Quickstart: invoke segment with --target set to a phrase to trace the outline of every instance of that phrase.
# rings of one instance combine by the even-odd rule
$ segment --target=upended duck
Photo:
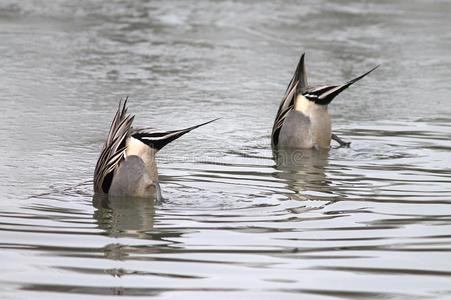
[[[328,110],[328,104],[339,94],[353,84],[366,76],[379,66],[374,67],[369,71],[341,85],[334,85],[312,86],[308,85],[306,70],[304,63],[305,52],[301,57],[294,74],[288,86],[283,99],[279,107],[273,126],[271,138],[273,150],[284,149],[313,149],[330,148],[331,139],[336,140],[341,146],[349,146],[349,143],[343,141],[331,132],[331,119]]]
[[[111,124],[107,139],[104,144],[97,162],[94,173],[94,192],[97,194],[108,194],[108,196],[123,197],[140,197],[144,198],[155,197],[161,197],[158,179],[158,172],[155,155],[166,145],[194,129],[212,122],[216,119],[184,129],[169,131],[163,131],[149,127],[131,127],[135,117],[127,112],[127,97],[122,105],[121,100],[118,109]]]

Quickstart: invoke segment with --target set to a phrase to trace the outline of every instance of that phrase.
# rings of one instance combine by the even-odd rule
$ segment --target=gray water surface
[[[159,1],[83,1],[5,0],[0,2],[0,261],[0,295],[2,299],[105,299],[113,295],[178,299],[451,299],[451,3],[447,1]],[[184,128],[219,116],[223,119],[194,131],[163,149],[158,157],[165,203],[155,205],[148,201],[125,202],[93,198],[91,179],[95,163],[120,97],[127,96],[136,124],[169,129]],[[332,149],[324,155],[303,154],[291,162],[274,162],[270,146],[270,131],[276,110],[302,51],[307,51],[306,61],[311,83],[341,83],[380,64],[380,68],[338,97],[330,106],[334,132],[353,143],[350,149]]]

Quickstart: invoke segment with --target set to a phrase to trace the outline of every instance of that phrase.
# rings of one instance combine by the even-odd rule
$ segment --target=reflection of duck
[[[309,199],[314,200],[323,200],[330,201],[332,200],[329,195],[333,195],[335,198],[335,193],[331,187],[326,173],[326,169],[328,165],[328,149],[320,149],[319,151],[315,149],[280,149],[276,152],[274,152],[274,156],[276,163],[276,169],[282,172],[276,173],[277,177],[285,180],[289,189],[296,193],[301,193],[310,191],[315,193],[310,193]],[[330,194],[327,196],[324,194]]]
[[[154,228],[155,214],[155,202],[151,199],[147,199],[132,197],[109,197],[106,195],[93,195],[92,204],[96,210],[93,215],[98,227],[109,237],[118,238],[126,237],[128,242],[132,239],[146,240],[145,244],[152,243],[148,247],[139,242],[137,245],[129,244],[121,244],[120,241],[105,245],[103,249],[105,258],[115,260],[122,260],[134,255],[142,255],[154,253],[157,251],[166,251],[166,245],[177,243],[177,239],[184,233],[175,229],[158,229]],[[107,271],[114,276],[128,275],[128,271],[123,269],[112,269]],[[171,251],[169,246],[167,251]]]
[[[284,172],[279,176],[292,182],[292,184],[297,185],[301,184],[304,186],[321,186],[328,183],[326,183],[325,167],[328,165],[328,150],[326,149],[319,151],[312,149],[285,149],[275,152],[276,168]]]
[[[349,81],[341,85],[323,86],[309,86],[307,82],[307,76],[304,63],[304,54],[302,54],[294,75],[288,86],[284,97],[279,107],[273,127],[271,136],[273,149],[298,148],[298,149],[321,148],[329,148],[332,138],[338,142],[343,146],[349,144],[342,141],[335,135],[331,134],[331,122],[329,113],[327,109],[328,105],[338,94],[376,69],[377,66],[364,74]]]
[[[184,129],[171,131],[161,131],[150,127],[132,128],[134,116],[127,114],[127,98],[122,106],[119,102],[119,107],[112,122],[107,139],[104,145],[96,165],[94,175],[94,191],[98,194],[108,194],[112,196],[125,197],[152,197],[159,196],[158,174],[155,156],[158,151],[171,142],[194,129],[209,123],[213,121],[211,121]]]
[[[126,197],[108,197],[105,195],[95,195],[93,198],[93,206],[98,210],[94,213],[94,217],[97,221],[100,228],[104,229],[109,236],[117,237],[128,236],[142,238],[146,235],[146,231],[153,229],[155,212],[154,201],[140,198]]]

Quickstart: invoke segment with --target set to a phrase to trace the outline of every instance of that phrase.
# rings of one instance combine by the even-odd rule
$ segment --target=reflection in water
[[[129,237],[144,238],[146,235],[146,231],[152,230],[154,225],[155,206],[154,199],[149,199],[126,197],[128,198],[118,197],[109,197],[105,195],[95,195],[93,198],[93,205],[97,210],[93,216],[96,220],[100,228],[104,230],[109,236],[116,237]]]
[[[330,182],[327,177],[326,170],[328,166],[329,150],[325,149],[318,150],[314,149],[280,149],[276,152],[274,152],[274,158],[276,162],[276,169],[281,171],[280,173],[276,173],[275,177],[285,180],[289,189],[296,193],[302,195],[304,192],[313,191],[317,192],[313,195],[309,195],[315,200],[330,200],[330,194],[334,195],[334,191],[330,186]]]

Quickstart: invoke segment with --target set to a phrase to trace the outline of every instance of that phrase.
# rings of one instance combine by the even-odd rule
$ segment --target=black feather
[[[149,127],[133,128],[131,135],[135,138],[139,140],[144,143],[150,147],[155,149],[158,151],[171,142],[182,136],[187,133],[197,128],[215,121],[219,119],[215,119],[204,123],[187,128],[178,130],[168,131],[164,131],[158,130],[154,128]]]

